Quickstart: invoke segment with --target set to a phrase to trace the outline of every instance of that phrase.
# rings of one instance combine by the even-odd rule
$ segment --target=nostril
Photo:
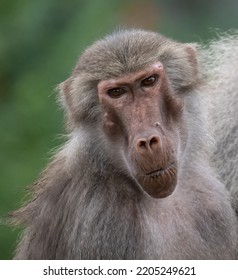
[[[147,147],[146,148],[147,144],[146,146],[146,140],[139,140],[138,142],[138,146],[139,148],[143,148],[146,149]]]
[[[159,138],[154,136],[150,138],[152,139],[149,140],[149,145],[152,149],[152,146],[155,146],[159,144]]]

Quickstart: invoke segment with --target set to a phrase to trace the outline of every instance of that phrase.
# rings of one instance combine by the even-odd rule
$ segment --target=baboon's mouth
[[[155,170],[145,173],[145,176],[148,176],[153,179],[154,178],[158,178],[158,177],[163,175],[164,173],[168,172],[173,169],[175,168],[175,164],[174,162],[165,167],[161,168],[159,168]]]
[[[144,175],[139,175],[137,178],[138,181],[143,190],[149,194],[151,196],[157,198],[163,198],[169,196],[174,190],[176,186],[177,182],[177,163],[173,162],[171,163],[165,167],[161,167],[149,172],[144,173]]]

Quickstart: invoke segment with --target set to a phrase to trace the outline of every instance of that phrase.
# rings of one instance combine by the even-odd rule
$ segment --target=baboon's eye
[[[118,88],[113,88],[108,90],[107,92],[108,96],[115,99],[116,98],[120,98],[125,92],[126,94],[126,90],[124,88],[116,87]]]
[[[154,85],[158,78],[158,76],[156,75],[152,75],[148,77],[141,81],[141,86],[144,87],[149,87]]]

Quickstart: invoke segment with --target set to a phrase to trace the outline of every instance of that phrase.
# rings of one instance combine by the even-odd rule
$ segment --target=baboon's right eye
[[[124,88],[116,87],[118,88],[113,88],[108,90],[107,93],[109,97],[114,98],[114,99],[119,98],[125,93],[126,93],[126,90]]]

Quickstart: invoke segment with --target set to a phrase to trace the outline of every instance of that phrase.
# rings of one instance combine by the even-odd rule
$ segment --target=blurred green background
[[[3,224],[7,213],[19,207],[24,199],[26,192],[26,187],[32,183],[47,163],[53,148],[59,146],[62,142],[60,135],[64,133],[63,122],[63,113],[56,104],[57,95],[54,89],[59,83],[68,77],[81,51],[95,40],[119,27],[138,27],[158,31],[172,38],[186,42],[203,41],[216,36],[214,30],[218,28],[223,31],[238,28],[238,0],[201,0],[197,1],[185,0],[98,0],[91,1],[81,0],[43,0],[39,1],[25,0],[0,0],[0,259],[11,259],[19,231]]]

